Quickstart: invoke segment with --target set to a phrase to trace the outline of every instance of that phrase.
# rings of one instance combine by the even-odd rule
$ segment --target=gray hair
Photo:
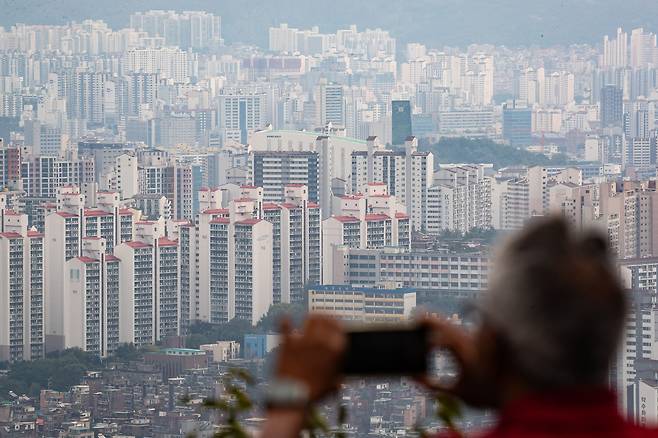
[[[526,229],[507,243],[497,258],[491,278],[489,291],[478,305],[485,322],[497,332],[505,346],[508,365],[533,385],[546,387],[601,383],[605,380],[609,363],[614,354],[623,329],[626,305],[624,293],[611,261],[605,237],[595,232],[575,233],[562,218],[541,218],[530,223]]]

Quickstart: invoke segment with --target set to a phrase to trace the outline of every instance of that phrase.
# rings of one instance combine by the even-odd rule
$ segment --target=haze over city
[[[1,0],[0,5],[0,25],[8,26],[17,23],[40,24],[62,24],[72,20],[80,21],[87,18],[103,19],[113,27],[126,26],[131,12],[151,9],[204,10],[222,15],[224,23],[224,37],[230,42],[244,42],[265,46],[267,41],[267,27],[283,22],[300,27],[319,26],[322,31],[332,31],[353,24],[363,27],[381,27],[387,29],[402,42],[420,42],[434,46],[464,46],[474,43],[504,44],[509,46],[596,43],[602,35],[619,26],[657,28],[658,24],[658,5],[654,2],[643,0],[624,1],[623,8],[617,0],[579,0],[539,1],[508,0],[492,2],[484,0],[415,0],[401,2],[391,0],[357,1],[340,0],[329,2],[295,0],[271,1],[249,0],[152,0],[103,2],[72,0],[58,0],[50,2],[39,0]]]
[[[339,436],[398,438],[426,433],[493,431],[492,438],[519,418],[532,420],[527,430],[571,433],[570,424],[598,434],[601,417],[610,422],[609,431],[644,431],[658,422],[658,2],[426,0],[394,1],[209,0],[77,1],[0,0],[0,437],[76,437],[297,436],[305,428]],[[469,392],[459,385],[437,392],[429,382],[436,378],[476,387]],[[425,375],[424,385],[407,377]]]

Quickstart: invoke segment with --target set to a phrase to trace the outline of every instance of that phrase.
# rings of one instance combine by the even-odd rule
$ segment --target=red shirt
[[[567,438],[598,437],[658,438],[658,429],[643,428],[626,421],[619,413],[616,396],[606,389],[566,391],[524,397],[510,403],[501,410],[497,426],[481,436],[484,438],[527,438],[562,437]]]

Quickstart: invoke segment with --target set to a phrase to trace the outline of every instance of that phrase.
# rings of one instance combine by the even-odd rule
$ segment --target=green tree
[[[564,165],[569,163],[568,158],[562,154],[555,155],[551,158],[544,155],[502,144],[497,143],[489,139],[474,139],[462,137],[443,137],[438,143],[421,146],[422,149],[433,152],[437,163],[492,163],[496,169],[513,165]]]
[[[40,390],[48,388],[60,391],[66,390],[70,387],[79,383],[87,371],[101,368],[101,360],[93,354],[84,352],[79,349],[75,348],[47,354],[46,358],[27,362],[12,363],[6,377],[0,380],[0,399],[5,398],[9,390],[19,394],[27,394],[33,396],[38,396]]]
[[[291,318],[294,324],[299,324],[303,319],[306,314],[306,308],[304,305],[297,303],[292,304],[286,303],[278,303],[272,305],[258,323],[256,328],[261,332],[277,332],[282,318],[287,317]]]
[[[129,362],[140,360],[143,356],[142,352],[132,343],[128,343],[126,344],[122,344],[115,350],[114,354],[110,360],[126,363]]]

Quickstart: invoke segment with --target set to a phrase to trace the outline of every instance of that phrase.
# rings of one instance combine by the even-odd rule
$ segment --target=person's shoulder
[[[626,432],[623,436],[630,438],[658,438],[658,427],[646,427],[628,423],[626,427]]]

